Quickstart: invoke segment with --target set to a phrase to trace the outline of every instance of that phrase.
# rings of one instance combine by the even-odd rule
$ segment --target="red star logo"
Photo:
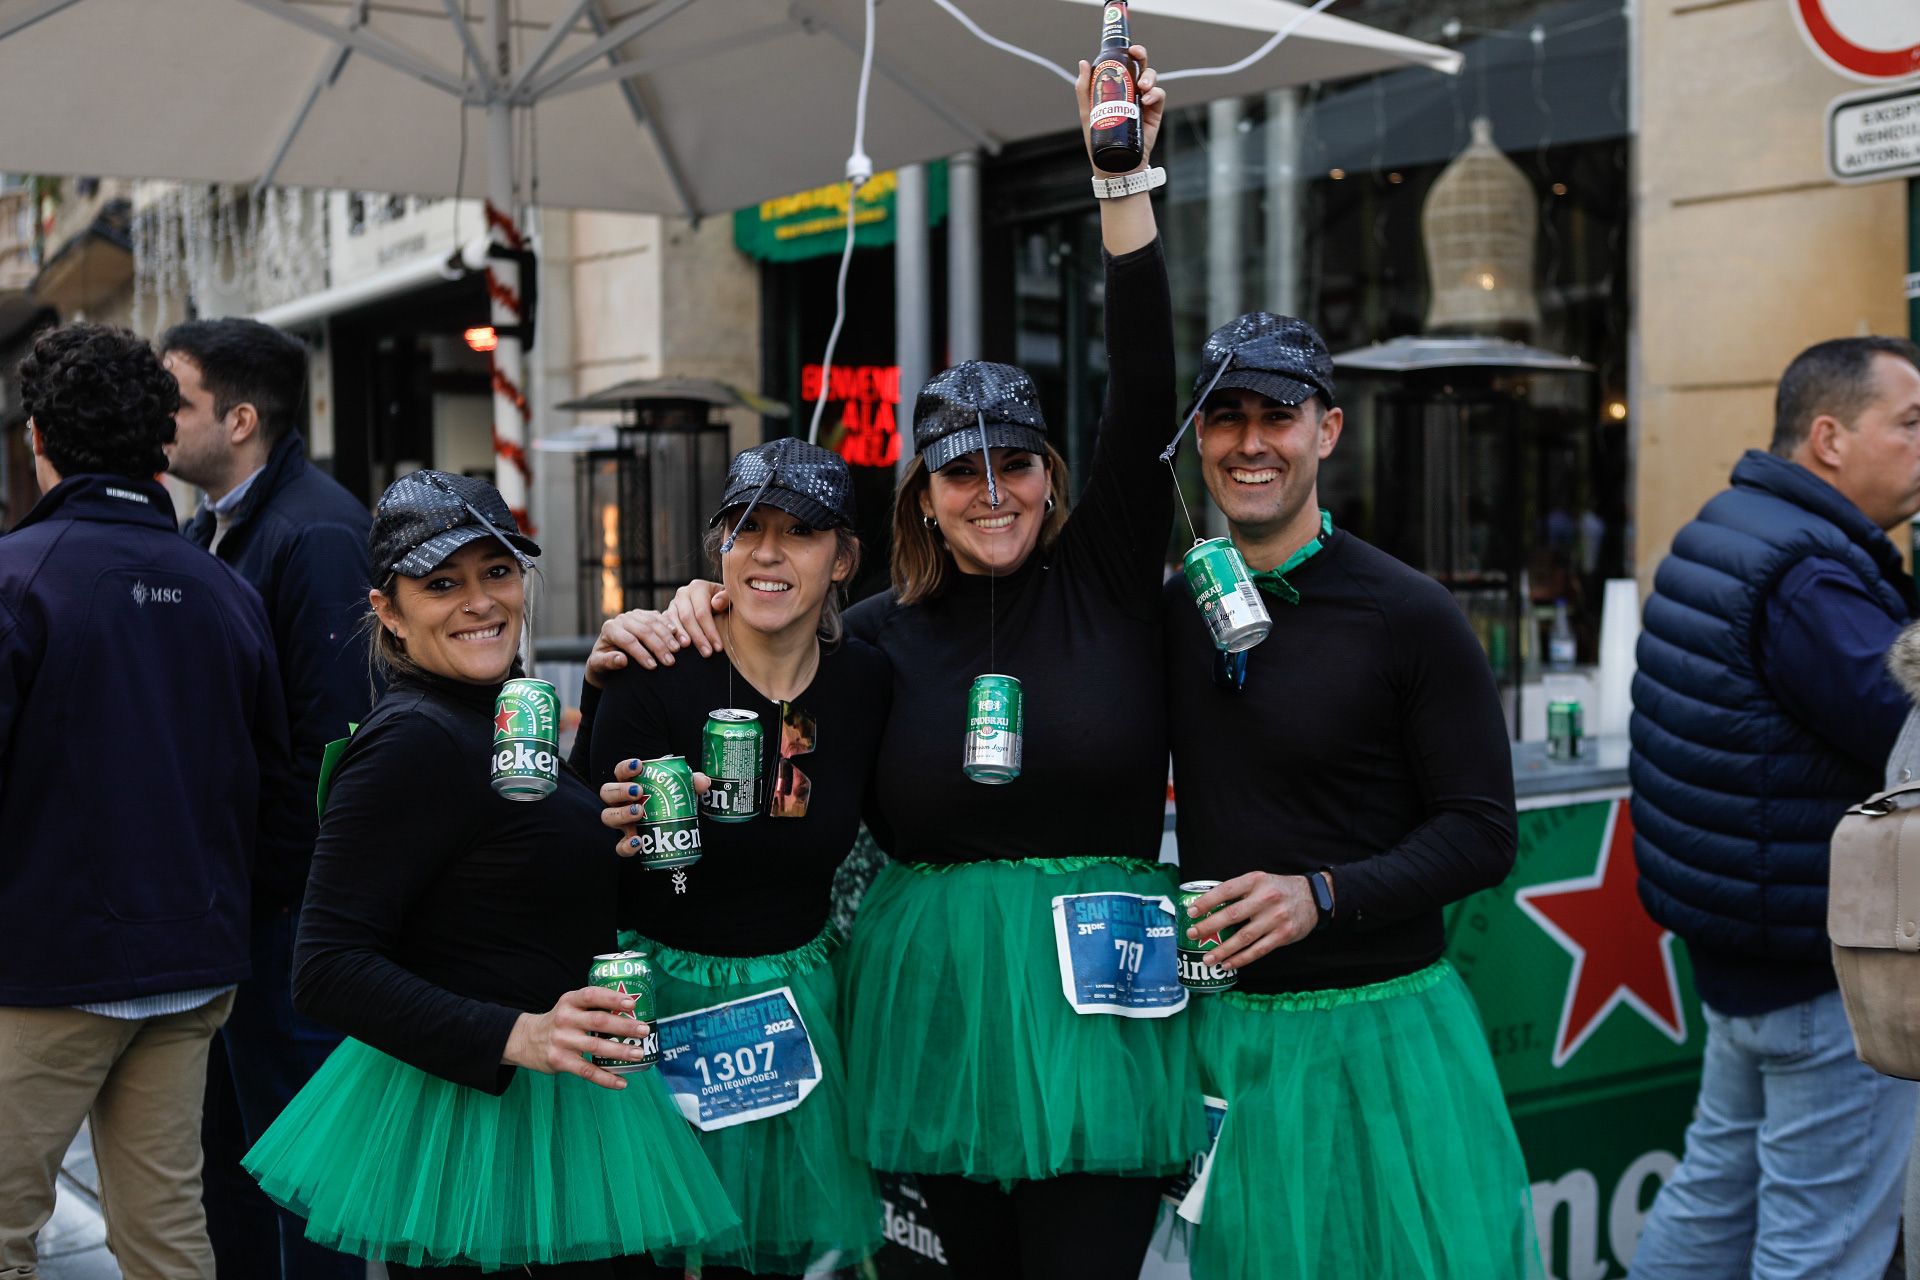
[[[1515,903],[1574,958],[1553,1054],[1553,1066],[1560,1067],[1572,1057],[1618,1004],[1625,1003],[1675,1043],[1684,1043],[1686,1034],[1673,955],[1674,935],[1653,922],[1637,897],[1638,870],[1633,854],[1633,825],[1626,800],[1613,802],[1593,875],[1518,890]]]
[[[497,711],[494,721],[497,733],[506,733],[511,732],[513,721],[518,711],[510,708]]]

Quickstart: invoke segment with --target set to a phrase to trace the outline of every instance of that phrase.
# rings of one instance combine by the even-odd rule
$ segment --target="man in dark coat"
[[[201,1204],[200,1110],[210,1044],[249,969],[250,870],[289,858],[286,720],[266,615],[251,586],[178,535],[168,492],[152,478],[164,465],[178,389],[144,341],[128,331],[78,324],[41,336],[19,371],[41,501],[0,544],[0,917],[7,931],[0,953],[0,1275],[36,1275],[35,1237],[51,1216],[61,1158],[89,1115],[111,1249],[127,1276],[213,1277],[214,1263]]]
[[[1886,532],[1920,511],[1920,349],[1900,338],[1853,338],[1820,343],[1797,356],[1779,382],[1771,451],[1748,451],[1731,480],[1676,537],[1647,604],[1633,691],[1631,779],[1641,895],[1651,915],[1686,942],[1708,1027],[1701,1090],[1683,1161],[1654,1204],[1632,1264],[1636,1280],[1708,1276],[1879,1276],[1892,1252],[1916,1097],[1913,1084],[1881,1077],[1856,1059],[1831,961],[1825,926],[1829,837],[1845,808],[1875,792],[1908,705],[1884,666],[1888,648],[1917,607],[1912,578]]]
[[[312,798],[326,742],[343,737],[370,707],[371,689],[363,645],[353,643],[356,620],[367,608],[369,581],[365,558],[370,515],[341,485],[309,464],[297,424],[305,394],[307,352],[297,339],[253,320],[227,318],[187,322],[168,331],[160,345],[165,366],[179,382],[177,437],[168,450],[171,473],[205,491],[206,501],[186,527],[188,537],[234,568],[258,590],[270,618],[290,721],[297,783],[305,797],[306,853],[310,856],[314,831]],[[304,860],[255,882],[253,938],[254,977],[242,985],[222,1037],[226,1051],[210,1067],[206,1110],[207,1210],[216,1253],[224,1272],[290,1280],[356,1280],[365,1265],[305,1241],[299,1219],[274,1209],[238,1165],[238,1159],[319,1066],[340,1037],[294,1011],[290,991],[291,956],[307,868]]]

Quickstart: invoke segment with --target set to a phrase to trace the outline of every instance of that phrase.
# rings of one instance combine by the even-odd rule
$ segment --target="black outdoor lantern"
[[[721,496],[730,457],[728,424],[719,411],[738,406],[769,417],[787,417],[786,406],[716,380],[665,377],[628,381],[557,406],[566,412],[620,412],[612,447],[587,450],[577,455],[575,503],[578,523],[580,632],[593,635],[604,618],[634,607],[662,608],[679,585],[708,572],[701,549],[708,518]]]
[[[1404,337],[1333,356],[1350,414],[1363,404],[1366,429],[1342,449],[1368,473],[1363,486],[1370,499],[1364,521],[1374,543],[1449,587],[1486,650],[1518,735],[1520,687],[1541,665],[1540,628],[1554,598],[1583,593],[1581,567],[1598,568],[1598,548],[1579,550],[1598,536],[1587,456],[1593,449],[1592,366],[1578,359],[1503,339],[1480,337]]]

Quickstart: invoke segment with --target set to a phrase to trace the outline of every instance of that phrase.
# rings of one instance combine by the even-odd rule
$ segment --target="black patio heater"
[[[636,607],[663,608],[677,587],[708,570],[701,550],[708,517],[723,491],[729,454],[729,426],[719,411],[738,407],[775,418],[789,415],[786,406],[716,380],[666,377],[630,380],[557,406],[569,412],[618,412],[612,446],[589,449],[577,454],[576,481],[579,561],[579,632],[595,635],[605,617]]]
[[[1364,458],[1365,524],[1377,545],[1449,587],[1485,648],[1518,739],[1521,685],[1539,673],[1545,633],[1557,600],[1583,602],[1601,575],[1592,458],[1596,417],[1591,364],[1506,339],[1483,337],[1404,337],[1335,355],[1351,420],[1364,402],[1363,423],[1351,423],[1342,454]]]

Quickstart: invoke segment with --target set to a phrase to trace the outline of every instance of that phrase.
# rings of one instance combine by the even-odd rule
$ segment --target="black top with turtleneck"
[[[792,703],[810,714],[817,728],[816,750],[794,760],[813,785],[806,815],[798,817],[759,816],[741,823],[716,823],[702,817],[702,858],[679,874],[647,869],[635,859],[624,861],[619,922],[669,946],[697,953],[732,956],[766,955],[798,948],[819,934],[830,916],[833,877],[857,836],[863,801],[888,708],[890,677],[886,659],[872,647],[852,638],[823,649],[815,676]],[[758,713],[762,730],[763,781],[769,786],[779,759],[780,707],[735,673],[723,653],[705,659],[689,648],[671,665],[647,671],[633,665],[610,676],[604,695],[588,685],[583,692],[580,737],[572,759],[578,766],[589,738],[590,778],[609,782],[619,761],[679,754],[700,769],[702,733],[709,711],[728,706]]]
[[[1097,446],[1082,495],[1055,546],[1035,552],[1018,571],[997,579],[953,573],[941,597],[902,608],[889,596],[870,598],[848,612],[849,629],[882,650],[893,663],[894,692],[867,817],[882,847],[900,861],[943,863],[1082,855],[1155,859],[1163,826],[1169,748],[1162,694],[1160,597],[1172,504],[1171,476],[1158,457],[1176,425],[1171,304],[1159,240],[1139,251],[1107,259],[1106,318],[1109,382]],[[974,677],[992,671],[1021,680],[1025,725],[1022,776],[1002,786],[968,780],[961,767],[968,691]]]
[[[403,1061],[457,1083],[495,1094],[504,1091],[513,1072],[500,1061],[518,1013],[548,1011],[562,993],[586,984],[594,955],[615,950],[615,906],[619,865],[595,792],[564,767],[556,791],[538,802],[510,801],[493,793],[490,782],[494,703],[500,686],[404,677],[395,681],[354,735],[335,772],[314,855],[295,957],[294,998],[301,1011]]]

